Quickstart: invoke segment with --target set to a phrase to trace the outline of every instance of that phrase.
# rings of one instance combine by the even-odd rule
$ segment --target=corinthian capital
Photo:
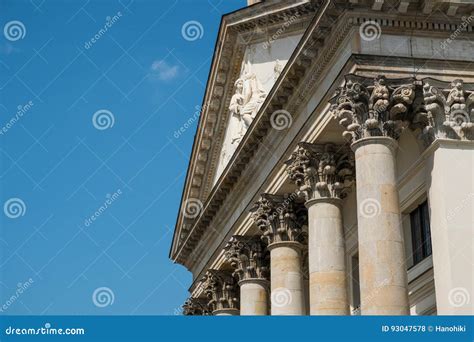
[[[229,309],[239,309],[239,289],[236,281],[231,272],[215,270],[208,270],[203,280],[204,282],[204,291],[208,299],[208,307],[212,310],[210,311]]]
[[[229,242],[225,247],[225,256],[235,270],[233,274],[238,276],[239,280],[256,279],[263,279],[267,280],[269,275],[269,255],[260,237],[233,236]]]
[[[197,316],[204,315],[210,315],[207,305],[205,300],[201,298],[197,298],[189,297],[182,306],[184,316],[185,315]]]
[[[251,210],[253,219],[257,226],[263,233],[262,239],[265,243],[270,244],[276,242],[288,241],[303,242],[305,238],[302,227],[306,220],[307,215],[306,210],[303,204],[296,202],[297,196],[296,192],[291,194],[282,196],[280,195],[262,194],[260,200],[256,202],[254,206]]]
[[[345,84],[336,90],[336,95],[331,100],[331,111],[345,129],[343,136],[352,141],[371,136],[388,136],[397,139],[405,126],[412,121],[413,110],[412,109],[415,98],[415,92],[416,88],[414,79],[387,79],[383,76],[379,76],[374,79],[350,74],[345,77]]]
[[[300,191],[304,194],[307,201],[312,199],[325,198],[343,198],[353,182],[354,178],[354,160],[352,152],[346,145],[322,144],[299,143],[296,151],[292,154],[291,159],[286,162],[289,178],[298,186]]]
[[[422,136],[426,144],[430,144],[435,138],[445,138],[463,140],[474,140],[474,84],[466,84],[460,79],[453,80],[452,82],[446,82],[427,78],[422,81],[423,87],[423,100],[424,108],[417,113],[419,121],[424,125]]]

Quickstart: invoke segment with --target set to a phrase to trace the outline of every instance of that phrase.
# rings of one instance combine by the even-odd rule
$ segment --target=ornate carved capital
[[[422,137],[427,146],[436,138],[445,138],[463,140],[474,140],[474,84],[466,84],[460,79],[453,80],[452,82],[444,82],[433,79],[427,78],[422,80],[423,94],[423,107],[417,114],[417,120],[421,123],[423,128]]]
[[[397,139],[405,126],[412,121],[416,87],[415,80],[410,78],[400,79],[387,79],[383,76],[379,76],[374,79],[350,74],[345,77],[345,85],[337,89],[336,96],[331,99],[331,112],[345,129],[343,136],[352,141],[371,136],[387,136]]]
[[[268,280],[269,272],[269,254],[260,238],[261,237],[233,236],[229,242],[225,247],[225,256],[235,270],[233,274],[238,276],[239,280],[255,279],[255,278]]]
[[[292,154],[291,159],[286,162],[289,177],[299,188],[307,200],[322,198],[343,198],[346,194],[354,180],[354,157],[350,148],[344,145],[324,144],[299,143],[296,151]]]
[[[239,309],[239,288],[236,281],[231,272],[215,270],[208,270],[203,280],[204,282],[204,291],[209,301],[208,306],[211,311],[227,309]]]
[[[270,244],[276,242],[288,241],[305,242],[305,235],[301,227],[306,223],[307,215],[306,209],[303,204],[296,201],[298,196],[295,192],[291,194],[282,196],[280,195],[262,194],[260,200],[256,202],[254,206],[251,210],[253,218],[258,228],[263,232],[262,239],[266,244]]]
[[[205,299],[199,298],[197,298],[189,297],[182,306],[184,316],[185,315],[196,316],[205,315],[209,315],[211,314],[206,303]]]

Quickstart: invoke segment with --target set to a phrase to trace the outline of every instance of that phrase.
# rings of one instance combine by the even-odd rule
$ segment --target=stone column
[[[351,151],[345,146],[338,146],[331,144],[320,145],[305,143],[300,143],[297,150],[287,162],[287,171],[292,181],[294,181],[306,198],[305,204],[308,209],[308,244],[310,315],[349,315],[349,305],[347,291],[344,232],[342,220],[341,203],[346,191],[351,185],[353,180],[354,164]]]
[[[373,79],[352,75],[348,75],[344,86],[338,89],[337,95],[332,100],[332,112],[345,129],[343,136],[353,142],[351,148],[355,151],[358,216],[359,257],[361,306],[362,315],[408,315],[409,311],[406,261],[396,178],[395,156],[397,147],[397,140],[405,122],[413,122],[412,117],[414,111],[412,105],[415,98],[415,87],[413,79],[396,79],[390,80],[380,77]]]
[[[208,306],[214,316],[239,315],[239,309],[238,288],[237,283],[231,272],[216,270],[208,270],[203,280],[204,282],[204,291],[208,299]]]
[[[426,167],[431,233],[437,313],[441,315],[474,315],[474,275],[473,271],[474,249],[474,179],[473,175],[474,163],[474,118],[472,114],[474,109],[474,84],[466,84],[459,79],[449,83],[427,79],[423,81],[423,90],[427,121],[429,123],[422,132],[427,148],[427,163]]]
[[[252,210],[254,219],[258,227],[263,233],[263,241],[267,244],[270,251],[271,291],[271,315],[305,315],[302,264],[302,254],[304,235],[301,228],[305,218],[305,207],[293,201],[297,194],[293,194],[294,197],[263,194]]]
[[[240,315],[268,315],[269,269],[269,254],[260,238],[261,237],[233,236],[225,248],[225,256],[235,270],[234,273],[239,279],[240,293]]]

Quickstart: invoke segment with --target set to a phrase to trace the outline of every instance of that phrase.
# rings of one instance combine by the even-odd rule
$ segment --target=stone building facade
[[[439,0],[288,0],[284,1],[252,1],[248,7],[224,16],[222,20],[184,189],[170,254],[171,259],[185,266],[193,275],[189,298],[184,305],[184,313],[190,315],[447,315],[474,313],[474,2]]]

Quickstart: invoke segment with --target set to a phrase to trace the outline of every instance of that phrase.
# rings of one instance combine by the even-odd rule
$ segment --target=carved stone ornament
[[[227,309],[239,309],[239,288],[236,281],[231,272],[215,270],[208,270],[203,280],[204,282],[204,291],[208,299],[208,306],[211,311]]]
[[[307,219],[307,213],[306,209],[302,203],[297,202],[298,194],[294,193],[283,196],[267,194],[262,194],[260,200],[256,202],[254,206],[251,210],[253,219],[258,228],[263,232],[262,240],[267,244],[286,241],[305,242],[305,233],[301,230]]]
[[[291,159],[286,162],[287,166],[286,169],[290,179],[296,184],[307,201],[312,199],[325,198],[335,198],[339,199],[344,198],[354,181],[354,157],[352,151],[346,146],[339,146],[332,144],[321,144],[299,143],[296,151],[292,154]]]
[[[420,129],[420,136],[427,147],[437,138],[463,140],[474,140],[474,83],[465,83],[461,78],[448,82],[427,78],[417,81],[413,79],[388,79],[380,75],[374,79],[350,74],[345,76],[345,84],[336,91],[336,95],[331,100],[331,112],[345,129],[343,136],[352,141],[371,136],[387,136],[397,139],[404,127],[409,127],[414,130]]]
[[[427,78],[422,80],[424,107],[417,114],[418,120],[424,124],[422,138],[427,146],[436,138],[444,138],[462,140],[474,140],[474,84],[466,84],[460,79],[456,79],[451,82],[444,82],[433,79]]]
[[[251,63],[248,60],[243,66],[240,77],[234,83],[235,92],[230,100],[229,109],[229,113],[230,117],[227,132],[229,136],[225,139],[220,161],[219,170],[222,170],[227,164],[252,122],[265,99],[267,94],[262,85],[255,72],[253,72]]]
[[[239,280],[256,279],[263,279],[268,280],[269,274],[269,254],[259,236],[252,237],[242,236],[233,236],[229,242],[225,247],[225,256],[235,270],[234,275],[238,276]]]
[[[345,85],[337,89],[336,96],[331,99],[331,112],[345,129],[342,135],[350,141],[355,141],[362,138],[374,136],[386,136],[398,139],[401,132],[412,120],[416,87],[415,80],[410,78],[400,79],[387,79],[383,76],[379,76],[374,79],[350,74],[345,77]]]
[[[197,298],[189,297],[182,306],[184,316],[185,315],[192,316],[211,315],[211,312],[209,310],[205,299],[199,298]]]

